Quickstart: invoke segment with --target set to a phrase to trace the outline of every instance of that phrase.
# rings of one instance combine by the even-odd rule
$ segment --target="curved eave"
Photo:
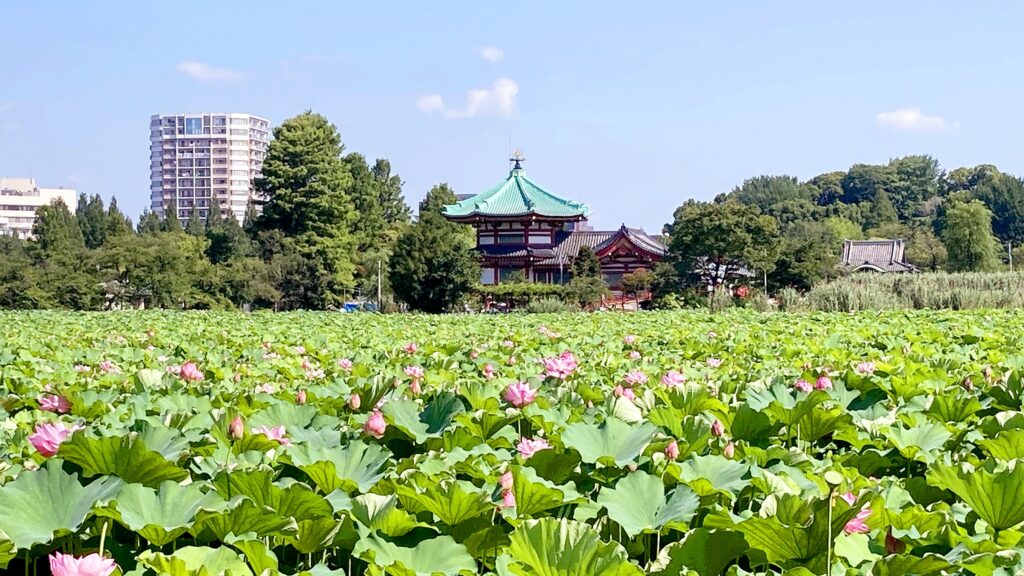
[[[585,212],[574,215],[565,215],[555,216],[532,212],[513,214],[487,214],[474,212],[466,215],[455,215],[443,213],[444,217],[449,220],[455,222],[486,222],[503,221],[516,219],[527,220],[541,220],[567,222],[574,221],[578,221],[586,218],[589,213]]]

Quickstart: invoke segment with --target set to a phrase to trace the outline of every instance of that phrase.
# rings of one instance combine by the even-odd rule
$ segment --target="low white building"
[[[10,235],[21,238],[30,238],[35,220],[35,213],[38,208],[50,204],[58,199],[62,200],[73,213],[77,207],[77,190],[65,188],[39,188],[33,178],[0,178],[0,234]]]

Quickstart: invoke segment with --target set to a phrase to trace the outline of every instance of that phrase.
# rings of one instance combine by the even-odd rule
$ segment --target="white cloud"
[[[905,107],[892,111],[879,113],[876,117],[876,121],[879,126],[905,131],[923,131],[938,132],[949,128],[950,124],[942,116],[929,116],[924,114],[920,108],[914,107]]]
[[[492,46],[488,46],[482,48],[480,52],[481,57],[488,61],[493,62],[497,62],[501,61],[504,57],[504,52],[500,49]]]
[[[424,112],[429,113],[435,112],[443,109],[444,105],[443,98],[437,94],[432,94],[419,97],[416,102],[416,105],[418,109]]]
[[[190,61],[177,64],[177,70],[181,73],[198,80],[221,81],[231,81],[240,79],[242,76],[239,72],[226,68],[218,68],[205,63]]]
[[[507,78],[500,78],[494,81],[490,88],[481,88],[470,90],[467,94],[465,103],[460,107],[445,107],[442,97],[436,94],[420,97],[417,101],[417,107],[422,111],[430,113],[439,111],[444,116],[448,118],[469,118],[481,116],[510,116],[515,112],[519,87],[515,81]]]

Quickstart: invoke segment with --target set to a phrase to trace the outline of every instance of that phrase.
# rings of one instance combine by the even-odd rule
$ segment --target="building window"
[[[517,244],[523,244],[523,236],[521,233],[505,234],[503,233],[498,235],[498,244],[508,245]]]
[[[203,127],[202,118],[185,118],[185,134],[194,135],[199,135],[203,134]]]
[[[512,280],[518,280],[522,279],[523,274],[523,270],[520,268],[499,268],[499,282],[506,282]]]

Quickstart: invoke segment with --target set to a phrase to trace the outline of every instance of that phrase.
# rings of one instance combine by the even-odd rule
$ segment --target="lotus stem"
[[[827,559],[826,576],[831,576],[832,560],[832,556],[833,536],[832,532],[833,512],[833,499],[834,487],[830,487],[828,497],[828,530],[827,553]]]
[[[105,545],[105,541],[109,520],[105,520],[102,526],[101,530],[99,548],[99,552],[100,556],[104,556]]]

